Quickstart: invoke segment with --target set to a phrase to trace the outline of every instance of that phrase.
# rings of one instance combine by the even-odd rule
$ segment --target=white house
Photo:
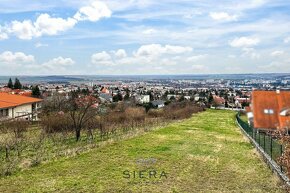
[[[141,104],[148,103],[150,102],[150,95],[140,95],[142,96],[137,96],[136,99],[137,102]]]
[[[1,93],[0,91],[0,120],[3,120],[17,118],[21,118],[29,120],[37,120],[38,111],[41,106],[42,99],[39,99],[25,96],[6,93]]]

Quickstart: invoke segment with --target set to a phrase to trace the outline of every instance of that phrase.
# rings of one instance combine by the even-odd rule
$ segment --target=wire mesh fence
[[[264,151],[272,160],[273,161],[277,163],[278,158],[282,156],[283,150],[283,145],[280,144],[273,136],[268,134],[266,131],[255,129],[248,124],[247,122],[243,121],[240,117],[240,113],[238,113],[236,117],[239,124],[243,129],[260,147],[260,148],[264,150]],[[280,167],[281,172],[283,172],[283,167]]]

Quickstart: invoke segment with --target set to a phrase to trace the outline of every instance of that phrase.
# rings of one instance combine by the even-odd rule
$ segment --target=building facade
[[[38,120],[38,114],[41,107],[41,104],[42,100],[40,99],[24,96],[6,93],[0,93],[0,120],[5,120],[9,119],[20,118],[28,120]]]

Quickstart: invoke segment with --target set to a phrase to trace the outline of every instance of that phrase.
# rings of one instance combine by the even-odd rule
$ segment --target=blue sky
[[[102,1],[90,0],[51,0],[46,2],[39,0],[30,1],[26,0],[0,0],[0,75],[43,75],[54,74],[75,75],[84,74],[93,75],[100,74],[115,75],[122,74],[204,74],[227,73],[251,73],[290,72],[290,2],[285,0],[251,0],[237,1],[223,0],[219,1],[211,0],[130,0],[126,1],[116,0],[106,0]]]

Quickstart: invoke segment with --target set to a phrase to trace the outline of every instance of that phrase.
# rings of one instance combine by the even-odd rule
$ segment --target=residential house
[[[225,107],[225,99],[222,97],[215,95],[213,95],[214,105],[216,107],[220,108],[221,107]]]
[[[38,111],[41,106],[42,99],[39,99],[25,96],[21,95],[12,94],[0,92],[0,120],[17,118],[21,118],[29,120],[37,120]]]
[[[110,90],[105,87],[102,87],[100,91],[101,93],[108,94],[110,93]]]
[[[282,91],[278,90],[276,91],[253,91],[252,96],[251,108],[252,114],[248,114],[253,116],[253,124],[254,128],[259,129],[271,129],[288,130],[290,127],[290,91]]]
[[[113,98],[111,94],[104,93],[100,93],[99,96],[100,99],[102,103],[107,102],[113,102]]]
[[[140,104],[149,103],[150,101],[150,95],[139,95],[141,96],[136,96],[136,102]]]
[[[165,102],[162,100],[154,100],[156,101],[152,101],[152,105],[157,108],[161,108],[165,106]]]

